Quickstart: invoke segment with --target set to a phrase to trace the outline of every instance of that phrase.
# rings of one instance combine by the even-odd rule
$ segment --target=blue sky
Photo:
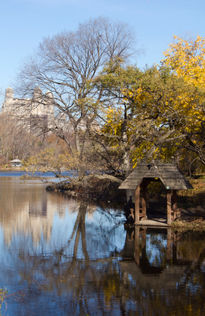
[[[134,60],[135,64],[142,68],[146,65],[150,66],[156,63],[159,63],[163,56],[163,52],[173,40],[173,35],[177,35],[186,39],[195,38],[196,35],[205,36],[205,21],[204,17],[205,7],[205,0],[113,0],[25,0],[1,0],[0,5],[0,38],[1,42],[0,59],[0,100],[2,100],[5,88],[14,85],[15,79],[24,62],[29,56],[33,55],[39,44],[44,38],[66,30],[75,30],[79,23],[85,22],[91,18],[96,18],[100,16],[110,18],[114,21],[120,21],[128,24],[134,32],[136,39],[136,48],[140,51]]]

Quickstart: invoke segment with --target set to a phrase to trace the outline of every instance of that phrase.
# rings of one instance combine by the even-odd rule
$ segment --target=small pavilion
[[[22,165],[22,161],[16,158],[16,159],[11,160],[10,163],[12,167],[21,167]]]
[[[143,225],[143,220],[147,219],[147,187],[150,182],[156,179],[160,179],[166,190],[167,206],[167,225],[169,226],[176,217],[177,211],[178,211],[176,197],[176,190],[182,190],[191,189],[192,187],[188,181],[179,170],[175,164],[167,163],[160,163],[155,162],[151,163],[140,163],[121,184],[118,189],[123,189],[134,190],[135,194],[134,219],[134,223],[137,225]]]

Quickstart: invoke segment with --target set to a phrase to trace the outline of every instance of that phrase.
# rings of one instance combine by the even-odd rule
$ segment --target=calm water
[[[14,177],[29,176],[29,175],[33,177],[53,177],[51,178],[55,177],[55,173],[49,171],[45,172],[30,172],[18,170],[13,170],[11,171],[0,171],[0,177]],[[63,176],[71,176],[76,175],[76,172],[74,171],[65,171],[60,174]]]
[[[29,181],[20,181],[18,177],[0,177],[0,288],[1,315],[44,315],[48,316],[57,315],[160,315],[205,315],[205,233],[175,233],[170,230],[138,229],[127,231],[124,227],[124,217],[122,213],[111,208],[104,210],[94,205],[80,203],[67,199],[60,195],[45,192],[45,184]]]

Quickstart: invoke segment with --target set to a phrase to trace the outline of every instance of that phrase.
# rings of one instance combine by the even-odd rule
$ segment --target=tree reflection
[[[135,307],[139,314],[146,315],[181,315],[184,313],[187,315],[203,315],[205,306],[204,302],[205,280],[204,266],[205,262],[205,234],[201,233],[200,241],[197,233],[194,234],[189,232],[183,233],[172,232],[171,228],[162,231],[143,228],[135,226],[133,249],[135,264],[131,261],[126,260],[121,262],[121,271],[127,278],[127,283],[131,279],[133,285],[134,282],[135,291],[143,294],[143,297],[135,298],[137,302]],[[159,249],[161,253],[156,257]]]
[[[90,259],[87,244],[88,239],[86,235],[86,217],[88,206],[86,203],[81,203],[79,207],[74,225],[71,233],[66,242],[62,247],[54,249],[50,254],[36,252],[34,247],[25,248],[25,243],[23,243],[18,255],[20,262],[21,276],[22,280],[27,281],[29,287],[37,287],[40,291],[49,292],[56,292],[59,298],[66,299],[72,307],[75,314],[78,310],[80,315],[91,314],[94,308],[102,312],[106,303],[108,309],[112,308],[109,305],[110,299],[110,293],[117,291],[120,283],[120,277],[113,261],[114,257],[114,253],[107,257],[104,256]],[[110,225],[103,230],[100,226],[101,232],[97,231],[100,236],[95,236],[102,245],[103,248],[113,233],[115,233],[114,229],[115,225]],[[107,213],[105,216],[111,220],[114,215]],[[119,226],[119,221],[115,219],[116,226]]]
[[[103,215],[110,224],[102,226],[100,221],[97,230],[86,221],[89,204],[81,203],[78,208],[75,221],[72,230],[63,245],[54,249],[49,254],[44,250],[38,253],[34,247],[22,247],[18,254],[19,262],[18,268],[21,272],[21,278],[32,290],[35,295],[43,295],[47,292],[54,296],[59,308],[59,314],[90,315],[180,315],[203,315],[205,308],[204,298],[205,288],[205,234],[181,233],[173,232],[170,228],[157,230],[137,227],[133,230],[127,230],[125,241],[122,237],[121,251],[110,250],[108,255],[96,253],[93,257],[93,238],[104,248],[109,248],[109,242],[114,236],[116,227],[120,225],[121,221],[116,219],[117,217],[108,212]]]

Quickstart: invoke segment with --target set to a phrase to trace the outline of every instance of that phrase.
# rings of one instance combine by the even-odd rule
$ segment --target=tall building
[[[35,127],[48,129],[52,127],[54,120],[54,101],[52,93],[50,92],[43,94],[40,88],[36,87],[34,90],[32,98],[28,99],[16,98],[14,97],[13,88],[7,88],[5,93],[5,97],[4,101],[2,105],[1,113],[9,115],[10,118],[13,118],[23,122],[29,126],[32,131]]]

